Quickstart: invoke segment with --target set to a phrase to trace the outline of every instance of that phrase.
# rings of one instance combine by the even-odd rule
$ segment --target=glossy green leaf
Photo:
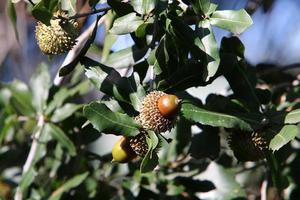
[[[51,123],[46,123],[45,125],[45,129],[51,134],[53,138],[57,140],[62,146],[66,148],[71,156],[75,156],[76,154],[76,148],[73,143],[64,132],[62,129],[55,125]]]
[[[144,173],[152,171],[157,165],[158,163],[158,157],[156,151],[155,153],[155,149],[157,146],[159,141],[157,136],[156,135],[153,131],[148,131],[148,136],[150,137],[146,137],[146,139],[148,146],[148,151],[143,159],[141,163],[140,168],[141,173]]]
[[[104,131],[103,132],[117,135],[134,136],[138,134],[139,133],[140,125],[135,122],[134,119],[125,114],[120,113],[111,111],[106,105],[100,103],[94,102],[92,102],[84,107],[84,111],[83,112],[86,118],[90,121],[94,128],[100,132]]]
[[[279,133],[275,135],[275,136],[271,141],[269,145],[269,148],[274,151],[276,151],[278,150],[286,144],[292,140],[296,137],[299,131],[299,128],[295,125],[286,125],[284,126],[283,126]]]
[[[184,117],[189,120],[205,125],[207,125],[215,127],[236,128],[247,131],[251,131],[252,130],[251,125],[246,122],[245,119],[241,119],[235,116],[227,114],[210,111],[204,108],[201,108],[187,102],[183,102],[181,107],[181,111]],[[249,119],[250,122],[253,119]]]
[[[42,113],[45,108],[47,99],[48,98],[49,90],[51,85],[50,80],[50,75],[48,71],[48,67],[44,64],[40,64],[42,65],[39,65],[36,71],[32,76],[30,80],[30,88],[32,92],[33,96],[33,100],[32,104],[36,109],[39,113]]]
[[[252,25],[253,22],[251,18],[247,12],[243,9],[239,10],[229,10],[219,11],[215,11],[209,19],[211,24],[219,27],[229,31],[236,34],[239,34],[245,31],[248,27]]]
[[[138,62],[142,59],[143,59],[148,50],[147,48],[140,49],[135,47],[128,47],[130,48],[125,48],[121,50],[111,53],[103,64],[108,65],[106,66],[111,66],[116,69],[117,68],[127,68]]]
[[[52,18],[53,14],[52,14],[55,10],[57,6],[58,2],[58,0],[42,0],[34,6],[32,10],[32,14],[34,17],[36,19],[47,25],[50,25],[50,19]]]
[[[121,77],[119,73],[114,69],[101,64],[96,62],[89,59],[85,59],[87,60],[81,62],[88,68],[86,71],[86,75],[99,90],[111,96],[112,96],[118,100],[126,103],[133,106],[136,111],[138,111],[142,101],[145,95],[145,92],[143,87],[140,83],[139,77],[137,73],[133,73],[130,77]]]
[[[148,14],[155,8],[156,0],[133,0],[130,2],[136,12],[142,15]]]
[[[59,200],[63,194],[64,193],[68,192],[72,189],[75,188],[81,184],[86,179],[89,174],[90,173],[86,172],[75,176],[67,181],[62,185],[55,190],[51,195],[49,198],[49,200]]]
[[[126,15],[116,19],[114,22],[113,26],[110,30],[110,32],[117,35],[121,35],[131,33],[135,31],[139,26],[140,25],[144,22],[141,17],[137,16],[136,13],[130,13]]]
[[[201,20],[198,25],[197,32],[201,40],[203,47],[203,51],[207,54],[206,58],[207,66],[207,73],[206,80],[207,80],[215,75],[218,69],[218,67],[220,63],[219,49],[211,26],[208,20]]]
[[[82,105],[75,104],[69,103],[68,103],[63,106],[59,108],[56,109],[51,117],[51,121],[55,123],[60,122],[71,116],[72,114],[84,106]]]
[[[192,0],[191,2],[193,10],[194,10],[194,12],[201,15],[202,14],[206,15],[208,12],[210,8],[210,0]]]
[[[300,109],[295,109],[297,110],[290,111],[285,117],[284,123],[291,124],[295,124],[300,122]]]

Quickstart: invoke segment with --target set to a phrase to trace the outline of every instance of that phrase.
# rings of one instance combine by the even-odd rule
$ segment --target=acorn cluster
[[[72,20],[68,20],[68,16],[67,16],[66,12],[60,10],[53,14],[53,19],[50,20],[50,25],[47,25],[41,22],[37,22],[36,31],[36,37],[39,47],[43,53],[51,55],[61,54],[71,50],[76,43],[76,39],[79,33],[78,29],[78,25],[76,21]]]
[[[267,150],[268,150],[269,140],[264,137],[263,133],[256,131],[254,132],[235,132],[231,133],[228,139],[228,142],[231,149],[232,149],[235,156],[239,161],[257,161],[265,158]]]
[[[127,137],[129,138],[122,137],[115,145],[113,149],[113,161],[125,163],[133,159],[138,156],[140,157],[144,157],[148,151],[148,145],[146,140],[147,136],[147,130],[151,130],[158,134],[165,132],[171,129],[174,125],[176,121],[180,102],[177,96],[164,93],[160,91],[153,91],[147,95],[142,102],[139,115],[135,117],[135,120],[142,125],[142,129],[139,134],[134,137]],[[123,152],[129,152],[124,156]],[[119,151],[121,153],[116,153]]]

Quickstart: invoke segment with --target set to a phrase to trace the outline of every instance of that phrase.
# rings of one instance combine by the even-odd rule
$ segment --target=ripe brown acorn
[[[129,162],[130,161],[136,157],[136,155],[135,153],[130,146],[130,139],[126,137],[122,136],[114,145],[112,151],[112,155],[113,159],[112,162],[125,163]]]
[[[265,158],[268,147],[269,141],[265,138],[261,132],[232,132],[228,139],[229,146],[232,149],[235,156],[239,161],[255,161],[260,160]]]
[[[135,119],[141,124],[144,129],[152,130],[157,133],[165,132],[169,130],[173,127],[176,120],[176,112],[179,106],[179,102],[178,98],[174,95],[169,95],[161,91],[153,91],[147,95],[144,99],[141,106],[140,113]]]
[[[76,38],[78,35],[78,23],[73,20],[67,20],[68,16],[67,16],[66,12],[60,10],[53,14],[53,19],[50,20],[50,25],[43,24],[42,22],[37,22],[36,31],[36,36],[37,42],[42,52],[46,54],[52,55],[61,54],[71,50],[76,43]]]
[[[178,110],[180,101],[178,97],[174,95],[173,95],[168,94],[163,96],[158,99],[158,108],[160,112],[163,116],[168,118],[174,116],[174,114],[176,114]]]

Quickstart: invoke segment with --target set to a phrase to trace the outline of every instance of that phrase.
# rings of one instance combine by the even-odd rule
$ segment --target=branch
[[[104,12],[109,10],[112,8],[110,7],[103,7],[105,8],[97,9],[96,9],[90,12],[86,13],[79,13],[75,15],[68,18],[70,20],[79,18],[84,17],[91,15],[96,14],[100,12]]]
[[[95,22],[89,26],[76,40],[77,40],[77,44],[69,51],[65,59],[59,68],[55,78],[54,81],[54,85],[57,86],[61,85],[64,80],[66,76],[60,77],[59,74],[60,69],[62,68],[73,61],[78,55],[80,51],[80,49],[83,43],[89,38],[93,31],[96,22]],[[98,22],[97,26],[99,26],[104,23],[105,19],[104,15]]]
[[[34,164],[34,160],[38,151],[37,151],[39,147],[39,139],[41,135],[43,126],[45,122],[44,117],[43,115],[40,115],[38,119],[37,129],[38,131],[34,134],[33,139],[33,141],[27,158],[25,163],[23,167],[22,176],[28,172],[33,165]],[[14,198],[16,200],[22,200],[23,198],[23,192],[20,187],[20,185],[19,185],[16,191]]]

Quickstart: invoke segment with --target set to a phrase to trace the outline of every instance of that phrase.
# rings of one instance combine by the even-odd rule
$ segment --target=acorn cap
[[[161,91],[153,91],[147,95],[144,99],[141,106],[140,113],[138,117],[136,117],[136,122],[137,120],[141,124],[144,129],[147,129],[152,130],[157,133],[165,132],[169,130],[173,127],[176,120],[176,117],[171,118],[167,118],[163,116],[160,112],[158,108],[158,102],[159,98],[167,94]]]
[[[267,153],[269,141],[264,138],[260,132],[232,132],[228,139],[229,146],[232,149],[235,156],[239,161],[255,161],[259,160],[264,159],[266,155],[265,156],[266,151]]]
[[[147,132],[143,131],[137,135],[136,136],[131,138],[129,142],[132,149],[138,156],[143,157],[145,156],[148,151],[148,145],[146,139],[146,133]]]
[[[71,50],[76,43],[76,38],[78,35],[78,28],[77,30],[78,24],[73,20],[68,21],[66,12],[60,10],[53,14],[54,18],[50,20],[50,25],[48,26],[41,22],[37,22],[36,31],[36,36],[37,42],[40,48],[43,53],[52,55],[61,54]]]

